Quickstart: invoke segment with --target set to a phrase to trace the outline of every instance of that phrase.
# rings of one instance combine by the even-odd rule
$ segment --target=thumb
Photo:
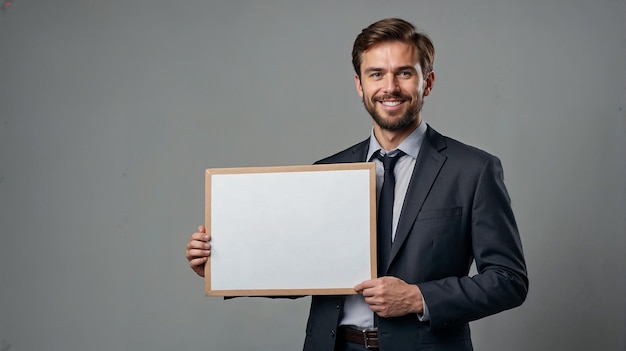
[[[201,225],[199,226],[198,227],[198,232],[201,233],[206,233],[206,229],[205,226]]]

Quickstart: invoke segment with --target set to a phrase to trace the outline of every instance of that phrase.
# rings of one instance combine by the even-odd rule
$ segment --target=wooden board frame
[[[205,226],[211,238],[212,254],[205,265],[205,292],[207,296],[279,296],[356,294],[352,287],[361,281],[376,278],[376,186],[375,163],[370,162],[320,165],[205,169]]]

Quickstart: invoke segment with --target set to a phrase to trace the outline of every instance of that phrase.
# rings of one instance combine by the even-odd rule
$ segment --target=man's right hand
[[[210,254],[211,247],[209,242],[211,237],[206,233],[206,229],[203,225],[198,227],[198,232],[192,234],[186,246],[186,257],[192,270],[201,277],[205,276],[204,272],[206,263]]]

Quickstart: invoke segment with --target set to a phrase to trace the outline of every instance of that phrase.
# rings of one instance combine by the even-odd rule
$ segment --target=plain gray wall
[[[524,306],[472,323],[476,350],[625,350],[626,285],[626,110],[626,3],[615,0],[346,1],[179,1],[147,0],[67,1],[17,0],[0,20],[0,350],[301,350],[310,298],[292,301],[245,298],[228,301],[203,296],[203,283],[187,266],[183,250],[189,236],[203,220],[204,168],[215,167],[308,164],[366,138],[372,125],[354,89],[350,55],[352,42],[361,29],[382,17],[401,16],[429,32],[437,49],[435,90],[426,100],[424,118],[438,131],[501,156],[528,263],[531,289]]]

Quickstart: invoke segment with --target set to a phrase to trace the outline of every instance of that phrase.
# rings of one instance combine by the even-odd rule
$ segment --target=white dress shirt
[[[400,150],[405,153],[398,161],[395,166],[394,171],[396,182],[394,192],[393,218],[392,225],[392,239],[395,238],[395,234],[405,197],[416,161],[418,155],[427,129],[426,123],[422,121],[416,130],[411,133],[396,149],[388,151],[384,150],[376,139],[372,128],[367,159],[376,163],[376,178],[377,198],[378,200],[384,177],[384,169],[381,161],[372,156],[379,150],[383,156],[388,153],[392,155]],[[345,299],[343,314],[339,324],[343,326],[351,326],[359,328],[370,328],[374,326],[374,316],[368,305],[361,294],[347,295]],[[429,319],[425,303],[424,306],[424,314],[419,316],[420,320],[425,321]]]

